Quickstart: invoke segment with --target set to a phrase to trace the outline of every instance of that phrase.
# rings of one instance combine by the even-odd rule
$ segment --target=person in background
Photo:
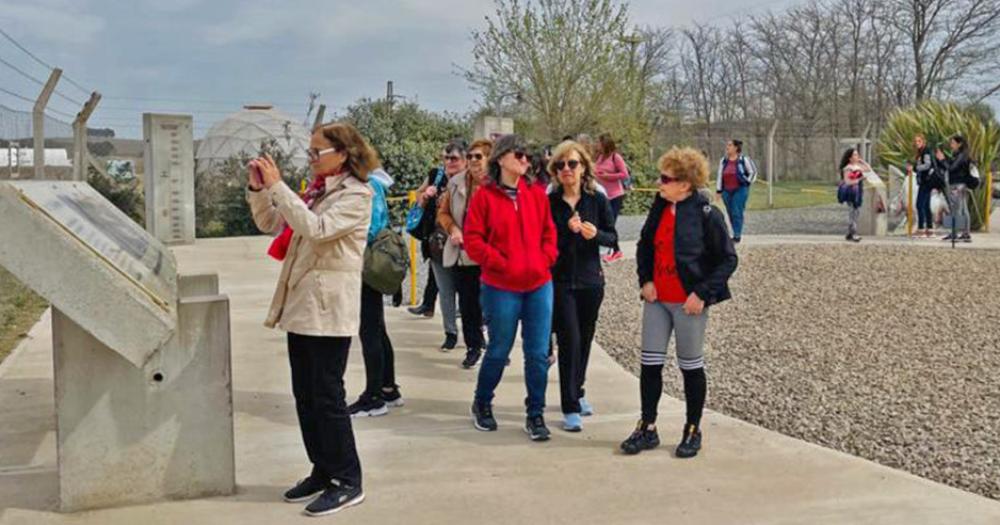
[[[388,413],[388,408],[404,406],[404,402],[398,386],[395,382],[394,365],[394,350],[386,329],[383,297],[381,293],[362,281],[359,339],[361,342],[366,374],[366,387],[356,402],[350,405],[348,409],[352,417],[382,416]],[[378,169],[369,174],[368,183],[373,193],[373,201],[370,225],[367,236],[367,243],[371,244],[382,230],[389,227],[389,215],[386,194],[393,181],[384,170]]]
[[[553,328],[557,336],[561,403],[564,418],[563,429],[570,432],[582,431],[582,416],[593,414],[593,409],[586,399],[584,386],[591,347],[604,294],[605,281],[598,247],[612,247],[617,239],[612,212],[607,198],[598,191],[591,158],[584,148],[576,142],[567,141],[558,145],[548,166],[549,172],[556,187],[548,196],[557,235],[558,258],[553,268],[554,298]]]
[[[916,206],[918,218],[918,229],[915,235],[921,235],[921,229],[923,236],[929,238],[933,236],[932,230],[934,226],[933,216],[931,210],[931,198],[933,189],[940,189],[936,183],[935,160],[927,145],[926,138],[923,134],[918,134],[914,137],[915,157],[913,164],[908,163],[907,169],[915,175],[918,186],[918,191],[916,199]]]
[[[953,220],[957,220],[962,226],[962,233],[956,237],[951,232],[941,240],[947,241],[954,240],[968,243],[972,241],[970,233],[971,229],[971,223],[968,206],[969,184],[971,176],[971,163],[966,139],[962,135],[956,134],[950,138],[949,145],[952,155],[949,159],[939,148],[935,153],[936,158],[943,172],[947,174],[948,196],[949,209]]]
[[[841,187],[837,192],[844,194],[837,199],[847,204],[849,209],[848,220],[848,232],[845,239],[852,242],[860,242],[862,238],[857,235],[858,222],[860,215],[860,211],[863,201],[863,185],[864,173],[871,171],[871,167],[862,159],[860,153],[854,148],[848,148],[842,156],[840,165]]]
[[[610,134],[605,133],[599,136],[596,149],[595,174],[598,181],[605,189],[608,197],[615,222],[620,214],[625,198],[626,193],[623,181],[630,176],[628,168],[624,160],[618,152],[616,144]],[[605,262],[612,262],[622,259],[623,255],[616,241],[615,245],[611,248],[611,253],[604,258]]]
[[[755,181],[757,174],[757,168],[751,158],[743,154],[743,141],[731,138],[726,145],[726,155],[719,161],[716,193],[723,201],[732,226],[734,243],[740,243],[744,224],[744,213],[748,198],[751,184]]]
[[[656,426],[657,406],[662,393],[662,368],[666,361],[668,343],[673,334],[676,338],[677,362],[682,374],[686,409],[686,418],[680,442],[675,450],[676,457],[689,458],[697,455],[702,446],[701,422],[707,391],[704,356],[704,342],[710,309],[731,297],[728,282],[739,262],[721,211],[710,205],[710,199],[701,192],[708,182],[708,160],[693,148],[672,148],[659,159],[660,180],[659,189],[641,232],[637,248],[637,272],[643,303],[640,388],[642,415],[634,431],[619,447],[625,454],[634,454],[657,447],[660,442]]]
[[[314,183],[302,199],[282,181],[280,172],[270,155],[250,162],[248,197],[254,222],[263,233],[283,232],[274,242],[269,253],[284,261],[265,325],[286,330],[294,398],[301,432],[313,471],[283,495],[286,502],[310,502],[304,511],[310,516],[319,516],[334,513],[363,502],[362,472],[345,397],[344,377],[352,335],[358,334],[362,284],[363,255],[371,219],[372,191],[366,183],[368,175],[379,166],[378,156],[356,129],[347,124],[334,123],[318,127],[312,135],[308,152]]]
[[[466,155],[468,170],[463,174],[454,176],[449,181],[438,207],[438,223],[449,235],[449,242],[445,247],[443,258],[443,267],[451,272],[458,291],[463,337],[467,350],[461,366],[466,369],[474,367],[481,356],[485,343],[482,329],[483,317],[480,302],[480,279],[481,271],[479,265],[469,257],[464,248],[463,226],[470,201],[486,179],[486,166],[492,147],[492,141],[481,139],[472,143]]]
[[[492,401],[514,342],[518,324],[522,326],[525,379],[527,390],[525,431],[533,441],[549,440],[550,434],[543,417],[548,366],[548,348],[552,319],[553,289],[550,269],[557,259],[556,235],[548,200],[543,189],[524,180],[531,165],[524,142],[518,135],[506,135],[496,141],[488,166],[489,181],[474,195],[464,222],[464,246],[469,257],[481,265],[481,299],[489,333],[486,355],[482,358],[472,410],[474,427],[482,431],[496,431],[497,423],[492,412]]]

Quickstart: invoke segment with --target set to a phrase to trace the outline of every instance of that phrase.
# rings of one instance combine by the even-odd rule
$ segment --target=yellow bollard
[[[990,233],[991,214],[993,186],[993,180],[994,172],[988,171],[986,178],[985,205],[984,208],[985,212],[984,225],[984,229],[986,233]]]
[[[410,288],[411,306],[417,306],[417,281],[417,244],[415,239],[411,236],[409,236],[410,262],[410,276],[411,284]],[[408,201],[410,209],[416,202],[416,191],[408,191]]]
[[[914,188],[913,183],[913,171],[912,169],[907,172],[907,183],[908,187],[907,196],[907,233],[909,237],[913,237],[913,192]]]

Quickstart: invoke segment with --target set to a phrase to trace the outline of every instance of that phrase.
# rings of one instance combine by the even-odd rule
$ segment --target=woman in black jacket
[[[918,236],[922,229],[924,237],[931,237],[934,224],[930,205],[932,190],[940,188],[937,182],[938,179],[935,172],[935,162],[931,151],[927,146],[926,139],[923,134],[917,134],[914,139],[914,144],[916,151],[914,163],[909,167],[916,176],[918,187],[918,192],[916,200],[916,204],[918,219]]]
[[[957,134],[951,137],[949,144],[952,154],[951,158],[946,157],[940,149],[936,150],[935,154],[940,167],[947,177],[949,210],[953,221],[957,221],[961,224],[962,232],[958,237],[950,233],[941,240],[949,241],[953,239],[964,242],[971,242],[971,224],[968,206],[969,185],[971,177],[970,158],[966,139],[961,135]]]
[[[584,146],[572,141],[565,141],[555,149],[548,164],[548,174],[557,185],[549,197],[553,220],[557,231],[558,258],[552,270],[554,286],[553,328],[557,337],[561,400],[561,406],[564,417],[563,430],[577,432],[582,430],[582,416],[591,415],[593,410],[585,398],[584,384],[590,352],[600,308],[604,295],[604,280],[599,247],[613,247],[618,239],[609,202],[605,196],[597,191],[592,161]]]
[[[620,446],[624,453],[633,454],[658,446],[660,442],[656,428],[657,406],[662,393],[662,368],[666,361],[669,338],[676,335],[677,361],[683,376],[687,418],[676,453],[677,457],[694,457],[701,448],[702,436],[700,423],[707,391],[703,347],[709,307],[731,298],[727,282],[737,266],[738,259],[721,211],[711,205],[701,191],[708,181],[708,161],[703,155],[693,148],[672,148],[659,159],[660,181],[659,190],[642,230],[637,248],[638,277],[643,301],[642,345],[640,382],[642,415],[635,430]]]

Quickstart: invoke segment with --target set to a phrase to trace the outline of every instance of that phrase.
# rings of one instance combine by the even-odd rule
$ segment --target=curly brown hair
[[[581,178],[581,189],[590,194],[594,194],[597,189],[597,184],[594,172],[594,166],[590,155],[585,146],[575,141],[565,141],[556,146],[546,168],[552,181],[556,184],[561,186],[554,164],[557,161],[564,159],[573,151],[577,152],[584,167],[584,172]]]
[[[320,133],[339,151],[344,152],[346,156],[345,167],[353,175],[360,180],[367,182],[369,173],[380,167],[381,163],[377,153],[360,133],[351,124],[337,122],[320,125],[315,131]]]
[[[661,173],[668,171],[681,182],[689,182],[694,190],[702,189],[707,186],[709,174],[709,166],[707,158],[696,149],[689,147],[679,148],[675,146],[662,155],[656,164]]]

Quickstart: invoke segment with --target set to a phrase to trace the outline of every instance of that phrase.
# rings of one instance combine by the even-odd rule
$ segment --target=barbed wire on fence
[[[10,108],[0,103],[0,140],[11,141],[29,139],[33,136],[33,120],[31,111],[22,111]],[[45,133],[47,138],[68,138],[73,136],[72,124],[46,115],[44,122]]]

